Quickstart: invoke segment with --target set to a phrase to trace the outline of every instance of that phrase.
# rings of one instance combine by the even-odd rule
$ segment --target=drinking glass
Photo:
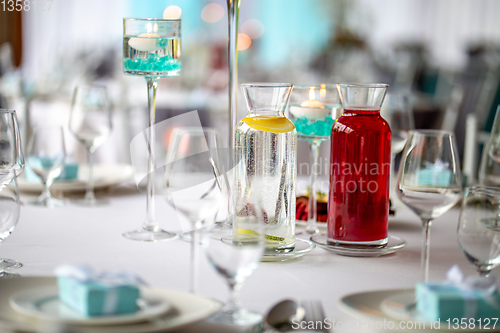
[[[335,120],[342,115],[342,108],[338,91],[336,85],[326,84],[319,85],[294,85],[290,98],[289,115],[297,130],[297,139],[308,141],[310,153],[310,175],[307,225],[305,229],[307,233],[312,234],[319,232],[317,225],[317,216],[316,181],[318,165],[319,149],[322,142],[330,140],[332,126]]]
[[[28,145],[28,155],[27,162],[30,167],[41,180],[43,184],[43,191],[39,198],[31,204],[42,206],[51,207],[65,206],[65,202],[59,199],[53,198],[50,191],[50,187],[55,179],[60,175],[64,167],[66,154],[63,128],[59,126],[34,126],[31,130]]]
[[[401,201],[420,217],[423,223],[423,243],[421,260],[422,272],[422,281],[427,282],[429,273],[429,249],[431,221],[440,216],[454,206],[460,197],[461,189],[461,177],[458,156],[454,134],[448,131],[432,130],[421,130],[419,131],[410,131],[409,137],[403,153],[398,175],[396,190],[397,195]]]
[[[410,96],[404,92],[393,92],[386,95],[386,100],[382,108],[381,113],[383,117],[389,124],[392,132],[391,139],[391,157],[394,161],[394,157],[402,151],[407,141],[410,130],[414,129],[414,119],[410,101]]]
[[[140,229],[124,233],[125,238],[142,241],[156,241],[174,239],[177,235],[160,229],[155,215],[155,154],[156,144],[155,131],[156,93],[158,82],[161,77],[172,77],[180,75],[181,69],[181,20],[151,19],[142,19],[124,18],[123,23],[123,70],[125,74],[144,77],[147,82],[149,115],[148,142],[147,200],[146,213],[146,219]]]
[[[0,189],[0,245],[6,240],[13,231],[18,221],[20,213],[20,207],[17,183],[17,179],[15,176],[11,182],[10,186]],[[0,258],[0,278],[16,276],[17,274],[10,273],[6,271],[22,267],[22,264],[15,260]]]
[[[467,259],[476,266],[478,271],[481,276],[488,276],[492,269],[500,265],[500,218],[498,214],[500,201],[500,189],[495,187],[489,187],[480,185],[467,188],[463,199],[458,228],[458,242]]]
[[[25,164],[23,151],[22,150],[21,137],[18,124],[16,112],[13,110],[0,109],[0,190],[11,182],[13,178],[19,176],[24,169]]]
[[[172,135],[172,140],[169,146],[166,158],[165,179],[165,200],[190,221],[189,225],[183,225],[183,232],[191,232],[191,264],[190,287],[191,292],[195,293],[197,289],[198,269],[198,259],[199,229],[214,219],[217,212],[227,196],[227,185],[224,175],[224,162],[220,153],[221,144],[218,132],[212,129],[190,128],[177,128]]]
[[[498,186],[500,183],[500,104],[497,109],[494,121],[489,139],[483,150],[479,171],[479,182],[484,185],[491,186]]]
[[[74,202],[81,205],[90,206],[102,205],[108,202],[101,199],[97,200],[94,193],[93,166],[93,155],[95,151],[108,137],[112,128],[112,118],[106,89],[104,86],[92,85],[83,85],[75,88],[72,100],[69,122],[69,129],[75,137],[87,149],[89,179],[87,185],[86,193],[84,199],[80,200],[75,200]]]
[[[203,235],[202,242],[204,251],[209,262],[216,272],[225,278],[230,290],[230,295],[227,303],[223,306],[219,312],[208,318],[208,321],[224,324],[237,325],[254,325],[262,321],[262,315],[241,308],[239,304],[237,295],[243,283],[256,269],[265,251],[266,244],[265,233],[264,211],[258,202],[249,202],[248,206],[249,216],[246,220],[245,225],[235,231],[229,225],[222,230],[213,228],[203,230]]]

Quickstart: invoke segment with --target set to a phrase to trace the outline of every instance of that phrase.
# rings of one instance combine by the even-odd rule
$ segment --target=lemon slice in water
[[[236,232],[238,234],[254,235],[258,235],[258,233],[256,231],[248,229],[238,228]],[[265,239],[267,240],[276,241],[280,242],[285,240],[285,237],[276,236],[265,234]]]
[[[262,116],[246,117],[241,120],[249,126],[257,130],[265,131],[275,133],[286,133],[294,130],[295,126],[288,118],[271,115],[260,115]]]

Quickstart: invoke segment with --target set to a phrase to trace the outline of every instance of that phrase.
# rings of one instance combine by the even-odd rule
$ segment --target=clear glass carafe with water
[[[297,135],[294,124],[284,115],[293,85],[282,83],[249,83],[241,85],[246,101],[248,109],[248,113],[238,124],[235,135],[235,171],[234,176],[235,182],[233,190],[234,206],[233,235],[234,239],[243,238],[256,232],[248,222],[256,216],[255,207],[260,207],[265,223],[266,251],[288,252],[295,248],[295,216],[296,150]]]

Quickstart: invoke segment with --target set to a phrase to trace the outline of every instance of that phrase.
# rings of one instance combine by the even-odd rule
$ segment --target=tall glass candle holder
[[[297,139],[309,142],[310,152],[310,175],[308,209],[308,217],[306,229],[306,233],[313,234],[318,232],[317,224],[317,203],[316,188],[317,169],[319,154],[319,148],[322,142],[330,139],[332,126],[336,119],[342,115],[342,108],[337,88],[335,84],[323,84],[319,85],[295,85],[291,95],[291,99],[289,109],[289,116],[296,128],[297,132]]]
[[[178,235],[160,229],[155,216],[155,131],[156,93],[158,82],[161,77],[174,77],[180,75],[181,69],[181,20],[153,19],[144,19],[124,18],[123,23],[124,30],[123,37],[123,70],[126,75],[142,76],[146,80],[148,92],[149,123],[148,134],[147,200],[146,219],[140,229],[124,233],[125,238],[142,241],[158,241],[172,239]]]

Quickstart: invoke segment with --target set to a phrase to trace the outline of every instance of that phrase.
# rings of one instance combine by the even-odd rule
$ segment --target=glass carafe
[[[331,139],[330,184],[327,222],[328,226],[327,236],[330,243],[335,243],[374,246],[384,246],[388,240],[389,189],[391,154],[391,131],[389,125],[380,115],[380,109],[388,86],[384,84],[337,84],[344,112],[343,116],[338,119],[332,128]]]
[[[235,133],[235,182],[233,190],[234,206],[233,235],[236,240],[244,237],[255,232],[247,222],[253,219],[256,214],[254,207],[260,207],[265,223],[266,252],[284,252],[293,250],[295,246],[295,216],[296,148],[297,136],[294,124],[284,114],[293,86],[292,84],[247,83],[241,85],[247,103],[248,113],[237,125]]]

